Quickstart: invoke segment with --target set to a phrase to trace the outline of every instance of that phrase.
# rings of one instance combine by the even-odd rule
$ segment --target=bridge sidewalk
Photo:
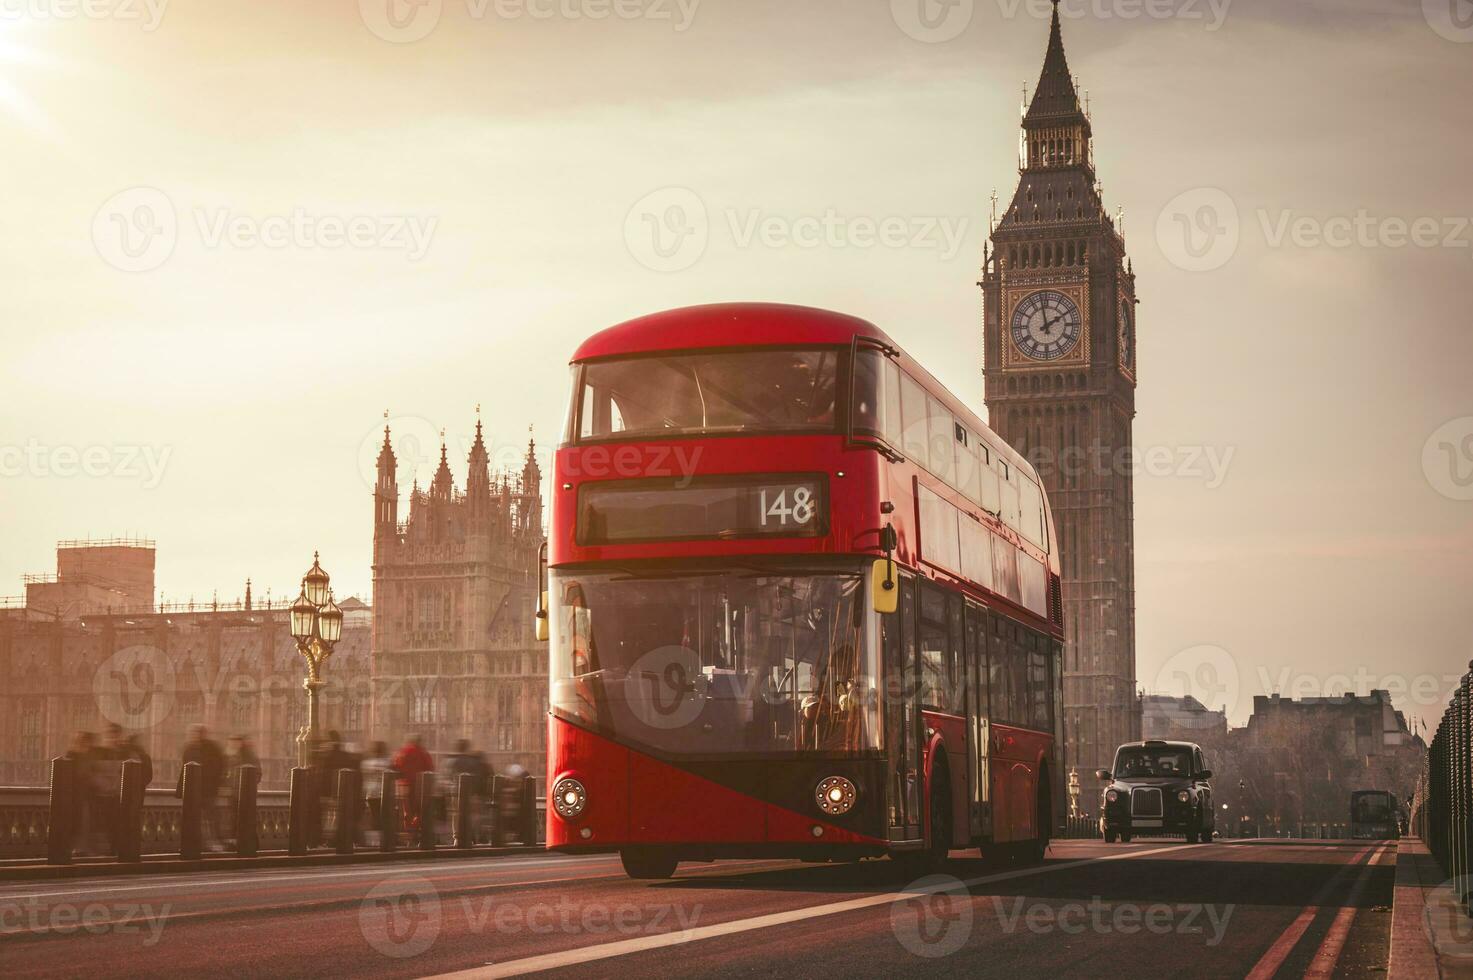
[[[353,864],[364,864],[437,859],[460,859],[542,854],[546,850],[541,846],[516,846],[479,846],[466,850],[445,846],[429,851],[407,848],[387,853],[371,850],[359,850],[350,855],[341,855],[329,850],[320,850],[301,856],[288,855],[285,851],[264,851],[255,857],[240,857],[227,854],[216,854],[196,860],[183,860],[171,854],[144,855],[140,863],[126,863],[96,858],[77,858],[71,865],[47,865],[42,858],[0,861],[0,881],[33,881],[114,876],[181,873],[204,871],[241,871],[255,869]]]
[[[1447,879],[1423,842],[1419,839],[1403,838],[1398,843],[1388,970],[1389,980],[1423,980],[1434,977],[1473,978],[1473,921],[1455,906]]]

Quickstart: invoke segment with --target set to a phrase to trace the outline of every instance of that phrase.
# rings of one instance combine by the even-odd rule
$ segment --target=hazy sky
[[[138,533],[158,540],[158,584],[166,600],[236,598],[247,575],[279,595],[294,588],[316,547],[342,593],[370,591],[371,459],[386,408],[424,442],[447,426],[459,484],[478,402],[497,450],[517,458],[532,424],[547,449],[562,417],[568,354],[587,333],[636,314],[697,302],[756,299],[834,307],[878,322],[974,407],[982,407],[979,271],[991,191],[1007,199],[1016,181],[1018,102],[1043,60],[1049,5],[1014,0],[420,0],[0,0],[0,260],[0,543],[0,594],[20,593],[22,573],[51,570],[56,539]],[[1462,673],[1473,646],[1473,382],[1472,295],[1473,8],[1464,0],[1281,3],[1263,0],[1069,0],[1063,7],[1070,64],[1091,96],[1099,171],[1110,207],[1121,207],[1141,298],[1137,445],[1147,452],[1136,487],[1139,678],[1148,690],[1172,690],[1183,667],[1241,722],[1256,692],[1321,693],[1341,675],[1382,687]],[[1399,703],[1430,718],[1441,716],[1442,689]]]

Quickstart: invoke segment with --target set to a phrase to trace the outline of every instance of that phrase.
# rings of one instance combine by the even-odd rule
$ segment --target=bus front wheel
[[[637,849],[627,848],[620,851],[621,862],[626,873],[631,879],[668,879],[673,876],[678,864],[677,859],[667,851],[652,849]]]

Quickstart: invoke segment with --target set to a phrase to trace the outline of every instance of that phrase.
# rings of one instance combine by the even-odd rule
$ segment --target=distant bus
[[[1395,795],[1388,790],[1358,790],[1351,793],[1350,812],[1351,839],[1395,839],[1399,837],[1398,805]]]

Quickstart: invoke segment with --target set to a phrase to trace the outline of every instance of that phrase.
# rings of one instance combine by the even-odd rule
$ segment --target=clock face
[[[1051,290],[1043,290],[1029,295],[1014,308],[1011,326],[1014,342],[1022,353],[1034,360],[1051,361],[1067,355],[1078,343],[1082,330],[1082,317],[1078,306],[1067,295]]]
[[[1120,306],[1119,325],[1120,358],[1122,363],[1128,367],[1133,366],[1134,362],[1134,345],[1135,341],[1134,332],[1135,327],[1132,301],[1128,298],[1123,298]]]

